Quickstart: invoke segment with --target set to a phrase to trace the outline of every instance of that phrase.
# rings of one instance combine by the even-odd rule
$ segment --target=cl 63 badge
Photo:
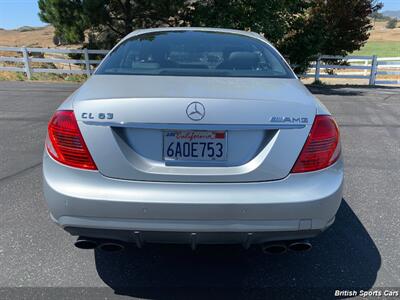
[[[110,120],[114,118],[113,113],[87,113],[85,112],[81,114],[82,119],[98,119],[103,120],[105,119]]]

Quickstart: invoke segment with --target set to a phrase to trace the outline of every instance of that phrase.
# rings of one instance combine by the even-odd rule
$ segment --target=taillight
[[[292,170],[292,173],[308,172],[322,169],[327,167],[336,162],[340,155],[341,150],[339,129],[335,121],[331,116],[323,115],[318,115],[315,119],[309,135],[303,148]]]
[[[48,125],[48,136],[46,140],[46,147],[49,154],[56,160],[61,163],[72,167],[90,170],[97,170],[97,168],[84,141],[80,131],[73,111],[67,110],[56,111]]]

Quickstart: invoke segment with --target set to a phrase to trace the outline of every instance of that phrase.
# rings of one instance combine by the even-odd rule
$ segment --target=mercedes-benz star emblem
[[[203,104],[199,102],[193,102],[189,104],[186,110],[186,113],[189,118],[194,121],[199,121],[203,119],[205,115],[205,108]]]

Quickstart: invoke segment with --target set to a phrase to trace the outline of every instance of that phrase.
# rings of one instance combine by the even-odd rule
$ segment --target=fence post
[[[31,74],[30,63],[28,51],[27,51],[26,47],[22,47],[21,49],[23,56],[24,66],[25,72],[27,76],[28,80],[31,80]]]
[[[365,60],[364,62],[364,66],[367,67],[369,63],[369,60]],[[368,68],[364,69],[364,76],[367,76],[368,70],[366,69]]]
[[[315,77],[315,81],[319,81],[320,79],[320,66],[321,60],[319,55],[316,62]]]
[[[377,60],[377,56],[375,55],[372,56],[371,69],[369,83],[369,85],[375,85],[376,78],[377,72],[378,63]]]
[[[90,68],[89,55],[88,50],[86,47],[84,50],[84,55],[86,70],[86,75],[89,77],[91,74]]]

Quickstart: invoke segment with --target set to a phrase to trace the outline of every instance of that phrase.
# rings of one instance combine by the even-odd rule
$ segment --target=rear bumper
[[[158,242],[190,242],[196,237],[198,243],[240,243],[251,239],[251,243],[260,243],[264,241],[313,237],[332,224],[342,197],[343,173],[343,164],[341,160],[330,167],[321,171],[302,174],[292,174],[281,180],[266,182],[238,183],[192,183],[138,182],[106,178],[98,172],[78,170],[60,165],[45,153],[43,162],[44,182],[44,192],[53,220],[72,234],[103,238],[111,238],[134,242],[139,238],[143,241]]]
[[[246,248],[253,244],[258,244],[273,241],[292,240],[312,238],[319,234],[322,230],[312,230],[282,231],[248,232],[179,232],[163,231],[159,232],[153,231],[137,231],[127,230],[103,229],[91,228],[65,227],[64,229],[72,235],[77,236],[89,237],[93,239],[104,240],[116,240],[130,243],[134,243],[139,247],[148,242],[157,243],[166,243],[189,244],[194,248],[199,244],[241,244]]]

